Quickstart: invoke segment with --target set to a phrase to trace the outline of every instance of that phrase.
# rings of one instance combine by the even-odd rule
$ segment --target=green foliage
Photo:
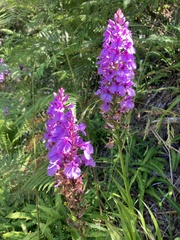
[[[39,198],[39,203],[38,210],[40,213],[40,219],[41,223],[40,224],[41,238],[46,239],[57,239],[52,235],[56,234],[57,236],[61,236],[61,239],[65,239],[64,230],[65,226],[64,224],[66,217],[66,212],[61,200],[58,195],[56,196],[55,200],[56,202],[54,203],[47,194],[43,193],[42,198]],[[4,239],[13,239],[13,234],[21,239],[39,239],[38,236],[38,232],[35,227],[37,223],[37,215],[36,206],[31,204],[29,204],[22,208],[21,212],[17,212],[11,213],[6,216],[7,219],[11,219],[12,220],[11,227],[14,227],[7,233],[3,234]],[[21,232],[19,232],[15,230],[19,228],[21,228]],[[68,234],[66,236],[68,240]]]
[[[77,229],[67,224],[66,219],[72,215],[65,206],[64,200],[53,187],[54,179],[47,176],[46,171],[47,166],[46,151],[42,141],[46,119],[46,109],[52,98],[52,93],[57,91],[60,87],[64,87],[70,96],[69,101],[75,105],[74,109],[79,120],[85,122],[87,126],[87,138],[91,140],[95,149],[95,155],[97,166],[93,172],[88,172],[84,183],[86,188],[84,197],[87,204],[86,212],[84,216],[85,224],[86,238],[90,240],[97,239],[131,239],[135,236],[140,239],[160,239],[164,236],[168,239],[179,239],[179,233],[172,228],[177,225],[180,216],[178,199],[179,195],[179,165],[180,161],[179,144],[180,139],[179,126],[179,106],[180,102],[179,80],[180,76],[179,31],[180,16],[177,0],[168,1],[157,0],[153,1],[111,0],[88,1],[58,0],[50,1],[30,0],[5,0],[0,2],[0,56],[7,65],[11,75],[0,86],[0,207],[0,236],[4,239],[66,239],[80,239]],[[103,34],[108,19],[112,17],[117,8],[121,8],[129,22],[135,44],[137,68],[136,77],[136,107],[127,120],[129,128],[121,136],[123,140],[123,156],[126,162],[127,178],[133,202],[133,211],[123,204],[128,201],[124,188],[124,182],[116,147],[110,150],[103,146],[112,139],[113,134],[109,134],[104,128],[104,123],[99,113],[97,100],[94,95],[98,82],[96,61],[101,49]],[[157,212],[161,212],[170,219],[168,223],[163,223]],[[171,218],[167,213],[169,209],[176,213]],[[4,107],[8,107],[8,114],[4,113]],[[19,69],[19,65],[23,65],[23,70]]]

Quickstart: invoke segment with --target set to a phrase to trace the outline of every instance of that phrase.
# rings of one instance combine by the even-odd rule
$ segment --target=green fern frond
[[[28,179],[24,182],[23,187],[23,189],[29,189],[34,190],[36,187],[39,191],[43,189],[43,191],[46,190],[48,192],[54,185],[54,178],[49,178],[51,177],[47,176],[47,168],[48,162],[45,158],[46,162],[44,163],[35,170],[30,176],[30,173]]]

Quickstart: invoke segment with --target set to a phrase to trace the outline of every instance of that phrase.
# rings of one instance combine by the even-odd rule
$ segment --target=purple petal
[[[94,167],[96,166],[96,164],[92,158],[87,159],[83,154],[82,158],[85,165],[85,166],[89,166]]]
[[[86,159],[90,159],[91,158],[91,154],[93,154],[94,150],[92,144],[91,146],[90,142],[88,142],[84,143],[84,144],[81,148],[83,151],[84,149],[84,155]]]
[[[112,95],[111,95],[107,93],[102,93],[101,96],[101,100],[107,103],[111,102],[112,98]]]
[[[84,131],[86,128],[85,124],[84,123],[80,123],[78,126],[78,130],[81,131],[86,137],[86,132]]]
[[[80,176],[81,172],[81,170],[78,165],[79,164],[77,164],[73,161],[71,161],[71,162],[67,164],[64,170],[64,174],[65,174],[67,178],[72,178],[76,179]]]
[[[60,169],[59,165],[51,163],[51,165],[50,163],[47,170],[47,174],[48,176],[52,176]]]

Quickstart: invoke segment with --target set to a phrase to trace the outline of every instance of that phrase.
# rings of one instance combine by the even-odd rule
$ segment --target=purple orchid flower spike
[[[101,76],[101,79],[99,88],[95,95],[100,95],[101,101],[102,103],[100,107],[102,114],[115,114],[119,112],[125,113],[134,107],[133,98],[135,96],[135,92],[132,87],[136,86],[132,80],[134,77],[134,71],[136,67],[134,55],[135,53],[135,49],[133,45],[132,34],[128,28],[129,24],[128,21],[126,21],[121,9],[118,9],[114,16],[114,21],[109,19],[108,23],[107,28],[104,34],[103,48],[98,59],[100,60],[96,63],[99,65],[98,72]]]
[[[47,156],[49,160],[48,175],[51,176],[63,170],[64,174],[66,178],[75,179],[79,178],[81,175],[81,170],[80,168],[82,165],[95,167],[95,163],[91,156],[93,153],[93,147],[90,142],[91,141],[86,142],[79,136],[79,132],[86,136],[85,129],[86,127],[83,123],[77,124],[77,121],[73,113],[73,104],[67,104],[68,96],[69,95],[65,95],[63,87],[58,92],[58,94],[54,93],[54,100],[51,102],[47,112],[49,118],[46,124],[46,132],[44,135],[44,140],[46,140],[46,146],[49,151]]]

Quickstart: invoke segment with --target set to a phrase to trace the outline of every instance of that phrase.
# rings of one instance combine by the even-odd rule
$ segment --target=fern
[[[32,174],[30,176],[30,173],[28,178],[23,185],[23,189],[29,189],[34,190],[36,187],[39,191],[41,190],[45,191],[46,190],[47,192],[51,190],[51,189],[54,185],[54,178],[49,178],[49,176],[47,176],[47,166],[48,160],[47,162],[38,167],[38,169]]]
[[[133,127],[136,132],[133,137],[130,133],[124,148],[130,169],[129,176],[133,194],[138,195],[139,207],[139,218],[147,236],[153,237],[148,227],[145,227],[141,213],[145,210],[141,203],[148,194],[153,196],[159,203],[160,197],[154,184],[159,181],[166,186],[170,186],[164,170],[167,165],[163,159],[165,154],[160,144],[157,148],[154,138],[147,129],[144,141],[140,129],[143,129],[147,118],[151,127],[151,119],[156,121],[159,132],[163,126],[163,121],[171,116],[178,116],[179,96],[179,44],[178,40],[179,28],[179,19],[178,0],[173,0],[171,4],[167,1],[157,0],[153,1],[111,0],[88,1],[82,0],[77,2],[72,0],[67,1],[11,0],[5,0],[0,3],[1,48],[0,53],[10,71],[10,76],[1,84],[0,101],[0,149],[1,153],[0,162],[0,174],[1,178],[0,199],[1,208],[0,213],[0,234],[5,239],[65,239],[78,239],[77,232],[66,224],[66,219],[68,215],[59,194],[54,194],[53,179],[46,175],[47,161],[45,148],[42,141],[46,119],[46,111],[49,103],[53,97],[52,93],[57,91],[60,87],[64,87],[69,95],[69,102],[74,103],[74,111],[78,118],[87,123],[88,133],[95,147],[96,156],[105,154],[109,156],[97,160],[98,182],[92,177],[92,187],[86,194],[88,214],[86,216],[87,236],[94,239],[113,238],[122,237],[121,226],[117,229],[119,213],[115,212],[120,205],[118,198],[122,189],[116,155],[113,151],[109,152],[103,148],[106,136],[102,120],[98,115],[94,93],[97,89],[98,81],[96,61],[102,47],[103,34],[108,19],[112,17],[117,8],[121,8],[129,21],[137,51],[136,56],[137,67],[136,78],[137,93],[136,104],[136,111],[132,113]],[[174,170],[178,169],[179,157],[172,153]],[[156,106],[156,98],[161,102],[166,101],[166,107]],[[177,206],[174,200],[167,198],[168,202],[177,210]],[[97,213],[99,206],[97,201],[106,212],[101,214]],[[5,115],[3,111],[5,106],[9,106],[9,114]],[[172,143],[180,141],[178,136],[170,139]],[[138,122],[136,118],[136,112],[141,114]],[[164,14],[168,10],[172,17],[168,17]],[[109,173],[114,177],[116,184],[109,177]],[[23,72],[19,68],[19,64],[24,66]],[[163,98],[170,95],[169,102]],[[155,219],[151,215],[153,222],[157,226]],[[19,216],[29,216],[28,220]],[[98,191],[93,187],[97,184]],[[160,239],[160,233],[156,230],[157,234]],[[115,163],[111,164],[114,157]]]

